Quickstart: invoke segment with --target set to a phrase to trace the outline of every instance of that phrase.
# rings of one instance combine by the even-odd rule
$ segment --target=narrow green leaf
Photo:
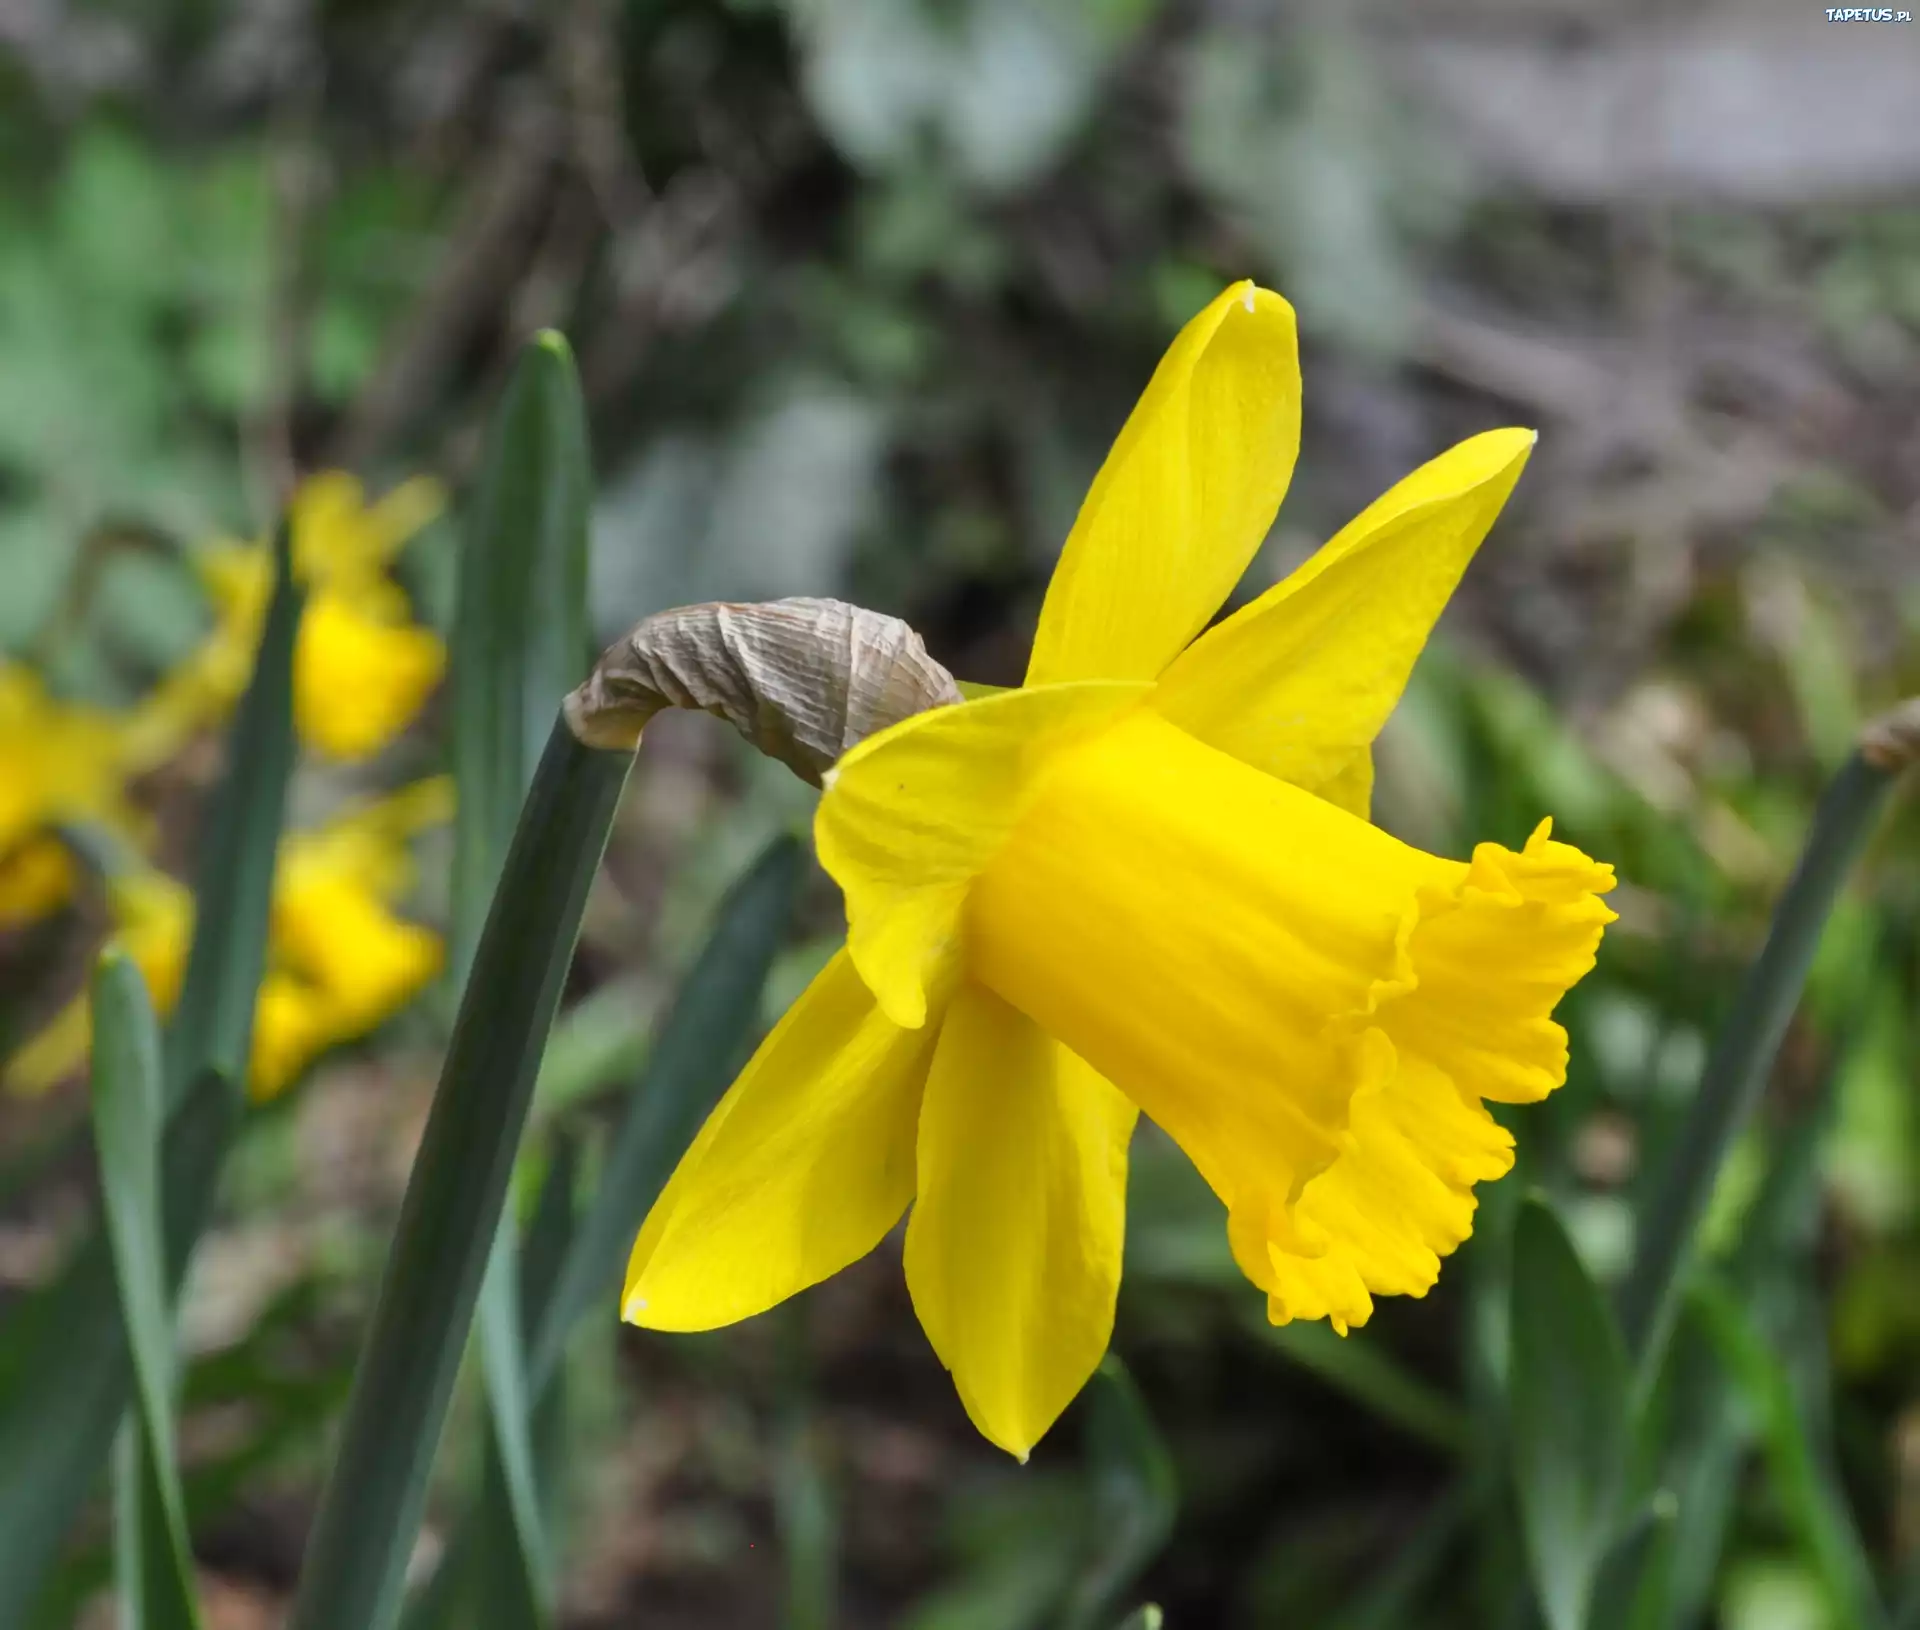
[[[296,749],[292,722],[293,652],[305,596],[292,576],[289,532],[283,521],[274,541],[276,584],[263,627],[254,672],[228,737],[225,779],[210,806],[200,841],[195,882],[195,928],[179,1002],[166,1038],[166,1080],[170,1106],[209,1069],[237,1086],[246,1080],[257,991],[265,964],[274,871]]]
[[[458,795],[454,841],[451,969],[456,980],[465,980],[546,730],[561,697],[583,677],[589,654],[585,604],[591,479],[583,400],[570,352],[560,335],[543,332],[525,347],[490,424],[488,447],[460,574],[451,668],[452,757]],[[488,1408],[482,1504],[504,1497],[508,1509],[487,1518],[491,1540],[479,1553],[488,1578],[475,1588],[474,1609],[505,1625],[543,1625],[552,1593],[552,1565],[536,1499],[530,1414],[522,1341],[517,1235],[504,1217],[482,1283],[478,1312],[481,1370]]]
[[[543,1548],[541,1560],[550,1562],[558,1550],[555,1539],[564,1444],[564,1377],[557,1377],[527,1413],[525,1490],[510,1490],[501,1435],[490,1425],[485,1436],[481,1477],[476,1502],[427,1588],[409,1604],[402,1622],[412,1628],[460,1626],[460,1630],[521,1630],[547,1622],[551,1611],[550,1587],[536,1575],[527,1536]],[[560,1135],[542,1187],[525,1244],[518,1257],[519,1294],[512,1300],[520,1312],[519,1348],[507,1362],[517,1366],[571,1234],[579,1155],[573,1139]],[[512,1225],[511,1214],[504,1220],[495,1245]],[[480,1313],[483,1327],[488,1314],[484,1287]],[[504,1387],[490,1396],[514,1396]]]
[[[132,1378],[110,1254],[104,1231],[85,1241],[61,1278],[16,1309],[9,1323],[0,1379],[0,1624],[22,1624],[108,1456],[131,1396]],[[162,1159],[169,1295],[177,1296],[194,1243],[204,1225],[236,1112],[235,1094],[219,1076],[207,1075],[169,1122]]]
[[[580,1227],[578,1188],[581,1163],[581,1139],[570,1129],[562,1125],[550,1135],[547,1164],[521,1255],[523,1342],[529,1350],[552,1302],[563,1269]]]
[[[198,1624],[183,1504],[175,1462],[173,1419],[173,1326],[163,1260],[160,1155],[163,1098],[159,1030],[139,970],[123,953],[108,952],[97,967],[92,986],[92,1104],[105,1227],[133,1369],[137,1430],[123,1453],[120,1544],[124,1558],[139,1557],[136,1571],[121,1584],[127,1617],[142,1630],[190,1630]]]
[[[1721,1283],[1703,1279],[1693,1287],[1692,1300],[1717,1348],[1758,1417],[1773,1481],[1825,1593],[1836,1622],[1869,1630],[1885,1627],[1889,1620],[1877,1590],[1870,1561],[1830,1463],[1810,1438],[1805,1412],[1787,1368],[1734,1295]]]
[[[537,1084],[532,1114],[535,1126],[551,1125],[583,1102],[631,1085],[647,1061],[651,1036],[660,1017],[651,993],[634,980],[619,979],[600,985],[566,1008],[558,1017]]]
[[[1117,1355],[1107,1354],[1088,1386],[1086,1440],[1093,1551],[1071,1591],[1061,1621],[1064,1630],[1092,1630],[1111,1621],[1126,1593],[1160,1551],[1171,1533],[1179,1499],[1171,1458],[1135,1384]]]
[[[251,1038],[254,993],[265,954],[272,871],[293,755],[291,705],[293,651],[302,597],[288,570],[285,527],[276,542],[277,578],[249,685],[228,736],[226,773],[209,809],[200,846],[200,890],[182,1000],[164,1045],[168,1134],[162,1161],[169,1291],[176,1292],[211,1206],[235,1116]],[[54,1282],[13,1309],[0,1336],[0,1624],[21,1623],[107,1460],[129,1396],[131,1373],[106,1240],[96,1233]]]
[[[1662,1615],[1670,1599],[1670,1576],[1674,1560],[1679,1501],[1671,1491],[1662,1489],[1654,1493],[1613,1544],[1598,1570],[1590,1621],[1600,1630],[1631,1630],[1642,1623],[1665,1623]]]
[[[613,1140],[594,1198],[574,1235],[533,1338],[527,1371],[536,1397],[556,1371],[568,1337],[582,1315],[604,1298],[610,1311],[621,1270],[643,1219],[699,1126],[725,1089],[753,1038],[760,994],[788,925],[806,862],[797,840],[784,835],[773,840],[724,898],[714,927],[664,1019]]]
[[[461,568],[450,664],[453,767],[459,798],[455,835],[451,969],[456,984],[464,982],[527,786],[561,697],[579,681],[591,656],[585,617],[591,475],[583,402],[571,353],[562,336],[544,331],[524,348],[493,418]]]
[[[532,1432],[532,1404],[526,1372],[518,1233],[510,1210],[501,1217],[478,1306],[478,1337],[488,1404],[486,1493],[506,1501],[505,1542],[512,1547],[513,1595],[521,1600],[515,1612],[500,1622],[538,1626],[547,1622],[553,1598],[553,1570],[539,1497]],[[499,1614],[500,1593],[494,1592],[495,1614]]]
[[[1634,1262],[1620,1295],[1621,1319],[1643,1392],[1650,1385],[1668,1337],[1707,1202],[1730,1149],[1755,1109],[1802,991],[1822,931],[1847,874],[1898,775],[1855,752],[1832,780],[1820,801],[1805,848],[1773,916],[1766,943],[1748,973],[1717,1037],[1667,1167],[1651,1190]]]
[[[150,1447],[172,1460],[173,1339],[170,1306],[164,1283],[159,1160],[163,1113],[159,1030],[141,974],[125,953],[111,949],[101,957],[92,980],[92,1112],[105,1227],[134,1373],[136,1407],[144,1414]]]
[[[1160,1607],[1154,1604],[1144,1604],[1120,1622],[1116,1630],[1162,1630],[1164,1616]]]
[[[1682,1309],[1656,1391],[1641,1414],[1639,1438],[1652,1452],[1651,1480],[1672,1491],[1677,1509],[1666,1533],[1654,1535],[1653,1548],[1628,1623],[1660,1629],[1698,1624],[1706,1613],[1717,1578],[1751,1432],[1731,1388],[1724,1367],[1696,1309]]]
[[[1536,1591],[1550,1630],[1584,1630],[1597,1572],[1612,1538],[1628,1438],[1628,1371],[1620,1336],[1609,1310],[1550,1207],[1535,1197],[1522,1206],[1515,1228],[1512,1276],[1512,1347],[1509,1382],[1511,1450],[1523,1531]]]
[[[557,722],[519,823],[474,960],[406,1196],[346,1415],[339,1454],[320,1503],[289,1630],[386,1630],[396,1616],[404,1568],[422,1516],[428,1475],[498,1225],[544,1042],[559,1000],[590,884],[598,866],[630,759],[584,748]]]

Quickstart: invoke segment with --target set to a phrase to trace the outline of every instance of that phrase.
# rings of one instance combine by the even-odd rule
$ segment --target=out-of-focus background
[[[1501,1218],[1527,1183],[1556,1194],[1595,1273],[1616,1279],[1632,1248],[1633,1208],[1796,852],[1816,794],[1864,715],[1920,682],[1920,27],[1831,22],[1818,4],[1279,4],[1269,0],[152,0],[0,3],[0,652],[61,705],[123,713],[193,661],[225,613],[206,563],[217,540],[255,538],[296,476],[348,470],[374,495],[425,476],[449,495],[394,559],[407,617],[442,628],[480,431],[518,344],[543,325],[572,338],[589,400],[597,477],[592,605],[607,638],[650,610],[703,599],[834,593],[908,618],[963,679],[1017,683],[1046,578],[1084,487],[1168,337],[1228,280],[1250,274],[1294,301],[1304,333],[1305,438],[1295,486],[1242,594],[1273,582],[1386,485],[1469,432],[1537,425],[1540,447],[1379,747],[1378,820],[1442,853],[1522,840],[1541,814],[1624,877],[1599,970],[1565,1004],[1574,1064],[1562,1094],[1514,1117],[1523,1162],[1427,1300],[1385,1303],[1361,1338],[1271,1332],[1227,1257],[1217,1207],[1169,1144],[1142,1128],[1118,1340],[1173,1451],[1183,1498],[1174,1538],[1141,1587],[1183,1627],[1494,1625],[1519,1566],[1497,1523],[1446,1521],[1500,1273]],[[570,1628],[816,1625],[1012,1630],[1049,1623],[1085,1512],[1073,1413],[1022,1470],[976,1438],[911,1316],[894,1244],[776,1316],[697,1338],[606,1332],[577,1407],[563,1621]],[[210,1623],[254,1630],[282,1611],[444,1035],[447,997],[435,994],[321,1055],[250,1124],[190,1291],[183,1457]],[[1730,1249],[1774,1153],[1816,1139],[1819,1187],[1780,1250],[1807,1308],[1785,1368],[1881,1561],[1920,1555],[1920,822],[1890,823],[1832,927],[1761,1119],[1716,1195],[1715,1239]],[[733,875],[813,795],[707,720],[669,717],[651,732],[614,837],[536,1118],[592,1132],[644,1059],[651,1021]],[[1817,1545],[1758,1401],[1732,1427],[1724,1545],[1700,1565],[1701,1612],[1728,1630],[1829,1626]],[[59,1069],[0,1100],[0,1302],[51,1274],[90,1212],[84,1087]],[[0,1042],[28,1045],[71,998],[108,917],[94,890],[0,937]],[[446,749],[435,703],[376,756],[311,754],[294,784],[296,827],[436,769]],[[159,865],[181,871],[218,750],[198,735],[146,768],[128,794]],[[819,877],[766,999],[775,1014],[831,947],[838,901]],[[100,1524],[74,1538],[62,1621],[105,1625]],[[394,913],[442,927],[447,852],[428,829]],[[1445,1560],[1387,1621],[1353,1615],[1417,1541]],[[440,1460],[449,1489],[470,1474],[471,1399]]]

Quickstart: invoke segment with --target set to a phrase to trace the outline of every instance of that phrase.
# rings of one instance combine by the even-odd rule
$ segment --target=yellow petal
[[[321,591],[312,598],[303,616],[295,653],[295,715],[303,739],[331,757],[350,760],[366,757],[384,747],[411,721],[439,681],[445,666],[445,650],[437,636],[423,628],[371,619],[340,595]]]
[[[1043,604],[1026,682],[1034,684],[1098,678],[1153,679],[1214,615],[1265,538],[1289,483],[1299,444],[1300,383],[1293,311],[1281,297],[1244,281],[1233,285],[1186,325],[1163,358],[1096,477],[1065,546]]]
[[[363,1034],[401,1008],[438,975],[444,959],[439,936],[394,914],[375,893],[354,878],[296,862],[283,864],[275,891],[272,922],[274,953],[310,986],[316,1011],[324,1011],[327,1029],[341,1039]]]
[[[1108,1346],[1122,1266],[1127,1150],[1138,1111],[1120,1092],[1016,1010],[977,984],[962,987],[943,1020],[920,1114],[917,1193],[906,1236],[906,1272],[916,1311],[975,1425],[986,1437],[1022,1460],[1086,1382]]]
[[[914,716],[858,745],[828,771],[814,829],[820,862],[846,893],[851,958],[889,1019],[911,1029],[924,1023],[930,1006],[953,989],[960,952],[960,918],[968,887],[1017,820],[1032,775],[1056,753],[1133,705],[1146,693],[1146,685],[1097,682],[1009,691]]]
[[[1396,702],[1428,634],[1517,480],[1534,442],[1533,431],[1508,429],[1472,437],[1413,473],[1368,508],[1288,578],[1200,638],[1167,669],[1152,705],[1188,732],[1254,766],[1365,816],[1372,778],[1366,752]]]
[[[633,1247],[622,1304],[623,1318],[640,1326],[669,1330],[709,1329],[754,1315],[832,1274],[871,1250],[899,1218],[914,1193],[914,1132],[936,1027],[906,1031],[883,1018],[844,951],[836,955],[785,1015],[716,1108],[652,1209]]]
[[[325,998],[311,986],[281,971],[271,970],[264,977],[257,993],[248,1077],[248,1093],[258,1103],[279,1097],[314,1058],[337,1040],[346,1039],[337,1033]]]
[[[1061,756],[1037,787],[1020,822],[973,887],[966,916],[969,971],[1101,1072],[1176,1139],[1229,1208],[1231,1244],[1245,1272],[1297,1315],[1323,1313],[1356,1323],[1366,1316],[1365,1289],[1416,1291],[1468,1226],[1471,1183],[1492,1173],[1499,1138],[1478,1101],[1542,1096],[1564,1078],[1564,1036],[1548,1015],[1561,994],[1587,970],[1609,913],[1594,895],[1612,884],[1611,870],[1538,832],[1522,855],[1482,844],[1470,866],[1424,854],[1321,800],[1239,763],[1144,708]],[[1324,1258],[1343,1249],[1355,1271],[1312,1301],[1280,1267]],[[1438,1176],[1440,1193],[1414,1183],[1404,1168],[1406,1154]]]
[[[66,845],[52,835],[40,834],[26,840],[0,860],[0,932],[33,923],[53,914],[71,898],[76,880],[74,864]]]

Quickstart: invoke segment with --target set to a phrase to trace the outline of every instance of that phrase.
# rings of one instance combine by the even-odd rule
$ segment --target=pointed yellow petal
[[[1289,483],[1298,448],[1300,386],[1294,313],[1281,297],[1244,281],[1232,286],[1186,325],[1163,358],[1092,485],[1048,587],[1027,676],[1029,685],[1086,679],[1154,678],[1217,611],[1265,537]]]
[[[630,1258],[621,1312],[628,1322],[665,1331],[708,1329],[749,1317],[832,1274],[871,1250],[899,1218],[914,1193],[914,1145],[921,1090],[938,1027],[906,1031],[882,1017],[844,950],[833,958],[786,1014],[717,1106],[646,1219]]]
[[[1413,664],[1460,577],[1511,492],[1535,440],[1533,431],[1508,429],[1472,437],[1413,473],[1368,508],[1286,580],[1200,638],[1167,669],[1152,706],[1194,735],[1254,766],[1365,816],[1372,778],[1366,752],[1402,691]]]
[[[1122,1265],[1127,1149],[1138,1111],[1122,1094],[1026,1018],[979,985],[966,985],[946,1012],[927,1083],[918,1136],[918,1194],[907,1230],[906,1271],[916,1311],[974,1423],[988,1439],[1022,1459],[1084,1385],[1108,1346]]]
[[[960,951],[960,917],[969,885],[1017,821],[1029,784],[1053,753],[1103,726],[1146,694],[1146,685],[1098,682],[1010,691],[914,716],[852,748],[828,773],[814,828],[820,862],[846,893],[851,958],[889,1019],[910,1029],[924,1024],[929,1005],[955,986]]]

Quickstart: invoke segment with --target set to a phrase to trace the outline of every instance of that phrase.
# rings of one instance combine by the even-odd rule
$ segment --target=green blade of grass
[[[165,1285],[160,1159],[164,1106],[159,1031],[140,971],[123,953],[109,951],[99,962],[92,984],[92,1108],[105,1228],[134,1377],[136,1433],[128,1439],[122,1459],[121,1546],[123,1556],[138,1562],[121,1581],[124,1614],[140,1630],[197,1630],[198,1620],[183,1503],[175,1462],[171,1299]]]
[[[578,1189],[581,1164],[581,1140],[569,1127],[561,1126],[550,1136],[547,1163],[521,1255],[522,1294],[520,1299],[523,1343],[531,1351],[538,1330],[550,1307],[565,1264],[580,1230]]]
[[[1835,1622],[1868,1630],[1881,1630],[1888,1622],[1869,1560],[1831,1464],[1814,1442],[1787,1368],[1741,1304],[1724,1285],[1704,1279],[1693,1288],[1692,1300],[1721,1356],[1759,1418],[1761,1436],[1776,1489],[1820,1581]]]
[[[1177,1512],[1178,1496],[1172,1460],[1133,1380],[1116,1354],[1106,1355],[1088,1387],[1086,1438],[1094,1550],[1071,1589],[1061,1620],[1062,1630],[1095,1630],[1111,1621],[1126,1593],[1167,1543]]]
[[[265,954],[271,879],[293,754],[291,705],[293,649],[303,599],[287,568],[288,546],[284,527],[276,543],[277,576],[250,682],[229,734],[225,775],[208,813],[201,846],[202,891],[180,1007],[167,1037],[164,1062],[168,1126],[162,1171],[169,1290],[176,1292],[210,1210],[238,1102],[251,1036],[254,992]],[[0,1331],[0,1625],[23,1622],[111,1451],[132,1379],[106,1240],[96,1232],[55,1281],[17,1305]]]
[[[1549,1206],[1532,1198],[1521,1209],[1514,1233],[1509,1411],[1512,1461],[1527,1552],[1539,1601],[1550,1630],[1582,1630],[1587,1623],[1598,1569],[1611,1543],[1628,1439],[1628,1373],[1624,1350],[1611,1313]]]
[[[1639,1437],[1650,1455],[1649,1479],[1671,1491],[1676,1501],[1673,1520],[1655,1540],[1646,1578],[1641,1582],[1628,1624],[1661,1628],[1696,1625],[1706,1616],[1734,1514],[1736,1495],[1752,1434],[1697,1310],[1683,1308],[1657,1388],[1640,1414]]]
[[[528,1412],[530,1466],[524,1474],[528,1492],[517,1495],[507,1487],[499,1436],[490,1433],[486,1439],[478,1503],[449,1548],[448,1558],[402,1620],[408,1626],[460,1624],[462,1630],[519,1630],[547,1619],[550,1609],[527,1560],[523,1534],[537,1533],[551,1556],[558,1550],[556,1526],[563,1469],[565,1389],[559,1377]],[[518,1263],[520,1328],[516,1337],[523,1351],[573,1230],[579,1152],[573,1140],[559,1133]],[[531,1524],[524,1509],[516,1512],[516,1500],[538,1505]]]
[[[1818,807],[1803,853],[1774,913],[1765,944],[1747,974],[1716,1039],[1666,1169],[1651,1190],[1633,1264],[1620,1295],[1621,1321],[1643,1392],[1651,1383],[1670,1332],[1701,1221],[1725,1158],[1762,1096],[1768,1074],[1798,1002],[1824,926],[1848,872],[1899,773],[1883,757],[1856,750],[1829,784]]]
[[[383,1630],[395,1620],[405,1564],[419,1526],[432,1461],[497,1228],[545,1039],[557,1007],[591,880],[596,872],[630,760],[583,747],[557,722],[526,802],[473,963],[403,1206],[346,1415],[340,1446],[309,1543],[289,1630]]]
[[[503,1587],[483,1593],[489,1623],[535,1628],[548,1622],[553,1595],[553,1565],[538,1490],[523,1326],[518,1232],[510,1211],[500,1220],[478,1307],[478,1338],[488,1403],[488,1427],[481,1507],[505,1506],[489,1526],[499,1532],[499,1542],[481,1549],[497,1575],[505,1564],[512,1577]],[[513,1555],[500,1555],[503,1544]]]

